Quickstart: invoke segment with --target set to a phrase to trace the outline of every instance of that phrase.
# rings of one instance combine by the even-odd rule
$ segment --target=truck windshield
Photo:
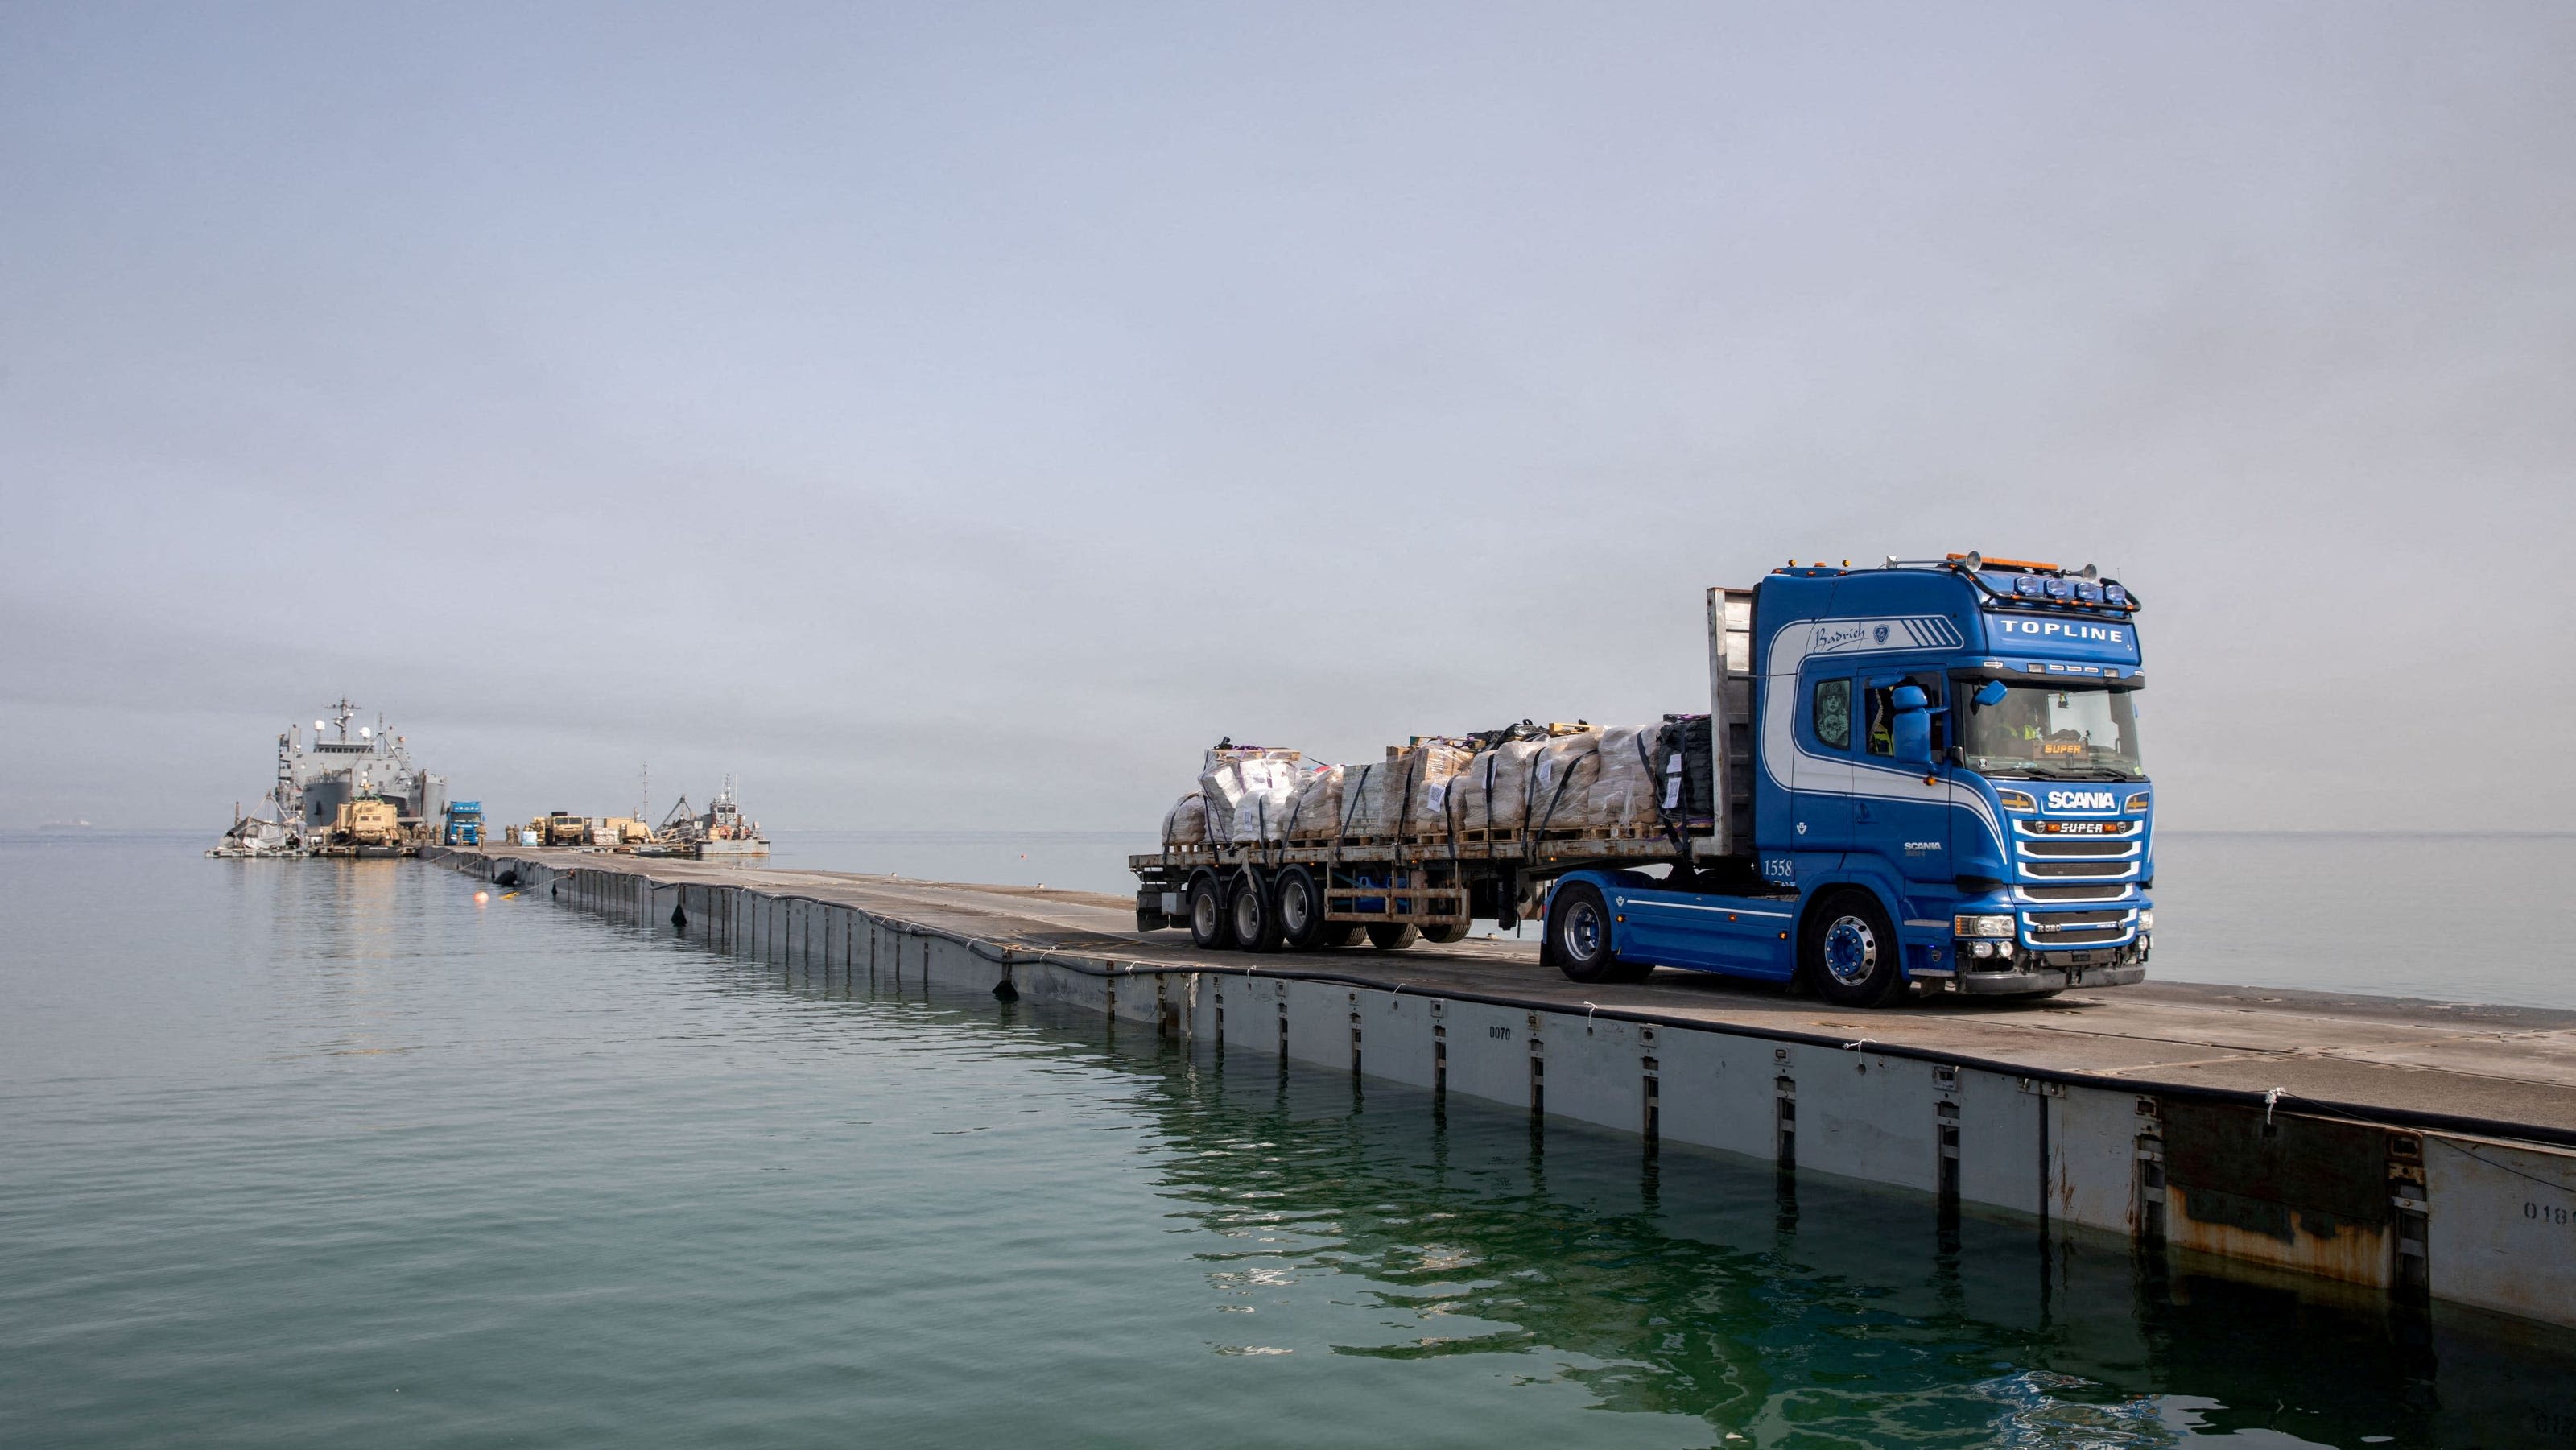
[[[1978,706],[1971,698],[1981,682],[1965,682],[1955,697],[1964,708],[1959,737],[1969,767],[1990,776],[2079,779],[2142,779],[2136,718],[2128,690],[2007,684],[2005,698],[1991,706]]]

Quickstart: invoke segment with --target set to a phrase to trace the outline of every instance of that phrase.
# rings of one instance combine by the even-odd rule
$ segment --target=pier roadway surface
[[[1477,937],[1454,945],[1256,955],[1195,949],[1185,931],[1136,932],[1131,898],[1073,891],[933,881],[559,850],[512,849],[507,855],[559,868],[638,873],[665,884],[684,882],[814,898],[1004,947],[1087,959],[1287,976],[1324,975],[1427,995],[1474,995],[1547,1008],[1647,1014],[1660,1019],[1820,1037],[2133,1085],[2284,1093],[2283,1101],[2486,1120],[2498,1134],[2576,1140],[2576,1012],[2292,990],[2158,982],[2071,992],[2038,1002],[1944,998],[1872,1010],[1842,1008],[1774,987],[1667,968],[1640,985],[1576,984],[1539,960],[1536,942]]]

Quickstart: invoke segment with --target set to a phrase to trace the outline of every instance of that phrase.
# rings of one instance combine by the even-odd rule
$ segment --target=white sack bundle
[[[1343,815],[1345,766],[1330,765],[1311,772],[1302,783],[1292,804],[1286,838],[1293,840],[1329,840],[1338,833]]]
[[[1402,774],[1404,767],[1391,750],[1387,760],[1344,766],[1341,836],[1352,838],[1380,837],[1393,834],[1402,803]]]
[[[1538,740],[1509,741],[1475,756],[1463,772],[1449,783],[1447,812],[1453,829],[1459,832],[1493,829],[1519,831],[1535,816],[1524,816],[1530,800],[1529,785],[1546,742]]]
[[[1240,789],[1233,803],[1231,841],[1239,845],[1282,841],[1298,786],[1298,765],[1274,758],[1241,761],[1218,774],[1232,774]]]
[[[1531,772],[1527,829],[1534,832],[1587,826],[1590,786],[1597,779],[1601,763],[1598,752],[1603,735],[1596,729],[1552,738],[1542,743]]]
[[[1227,765],[1250,760],[1275,760],[1294,765],[1302,761],[1302,752],[1292,749],[1251,746],[1237,746],[1228,744],[1209,748],[1204,752],[1202,774],[1212,773]]]
[[[1445,812],[1448,784],[1474,756],[1466,742],[1434,737],[1409,747],[1391,748],[1387,760],[1343,768],[1343,834],[1351,838],[1432,835],[1445,834],[1448,828]]]
[[[1199,790],[1206,816],[1207,840],[1212,844],[1223,844],[1232,840],[1235,824],[1235,808],[1243,793],[1241,780],[1234,763],[1226,763],[1200,776]]]
[[[1201,793],[1194,791],[1180,798],[1164,819],[1162,839],[1166,847],[1203,844],[1207,839],[1207,815]]]
[[[1597,827],[1648,827],[1659,822],[1658,802],[1665,786],[1661,775],[1660,740],[1663,727],[1659,724],[1635,727],[1610,727],[1600,732],[1599,769],[1586,796],[1585,823]]]

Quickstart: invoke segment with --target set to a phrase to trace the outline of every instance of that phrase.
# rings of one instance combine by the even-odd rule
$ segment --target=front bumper
[[[2133,984],[2144,980],[2147,970],[2143,963],[2058,967],[2037,966],[2008,971],[1981,971],[1964,973],[1948,980],[1942,991],[1973,995],[2013,995],[2076,988],[2108,987]]]

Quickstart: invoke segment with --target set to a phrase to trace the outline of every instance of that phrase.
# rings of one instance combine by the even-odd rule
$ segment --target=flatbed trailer
[[[1292,867],[1319,874],[1325,923],[1411,925],[1435,940],[1458,940],[1435,931],[1485,918],[1510,926],[1539,914],[1547,881],[1565,873],[1588,868],[1631,868],[1683,861],[1693,837],[1685,836],[1680,848],[1666,831],[1627,828],[1592,828],[1548,833],[1527,840],[1510,831],[1471,831],[1454,840],[1445,835],[1225,846],[1181,845],[1129,857],[1129,868],[1139,877],[1138,930],[1190,925],[1188,896],[1193,882],[1282,873]]]

